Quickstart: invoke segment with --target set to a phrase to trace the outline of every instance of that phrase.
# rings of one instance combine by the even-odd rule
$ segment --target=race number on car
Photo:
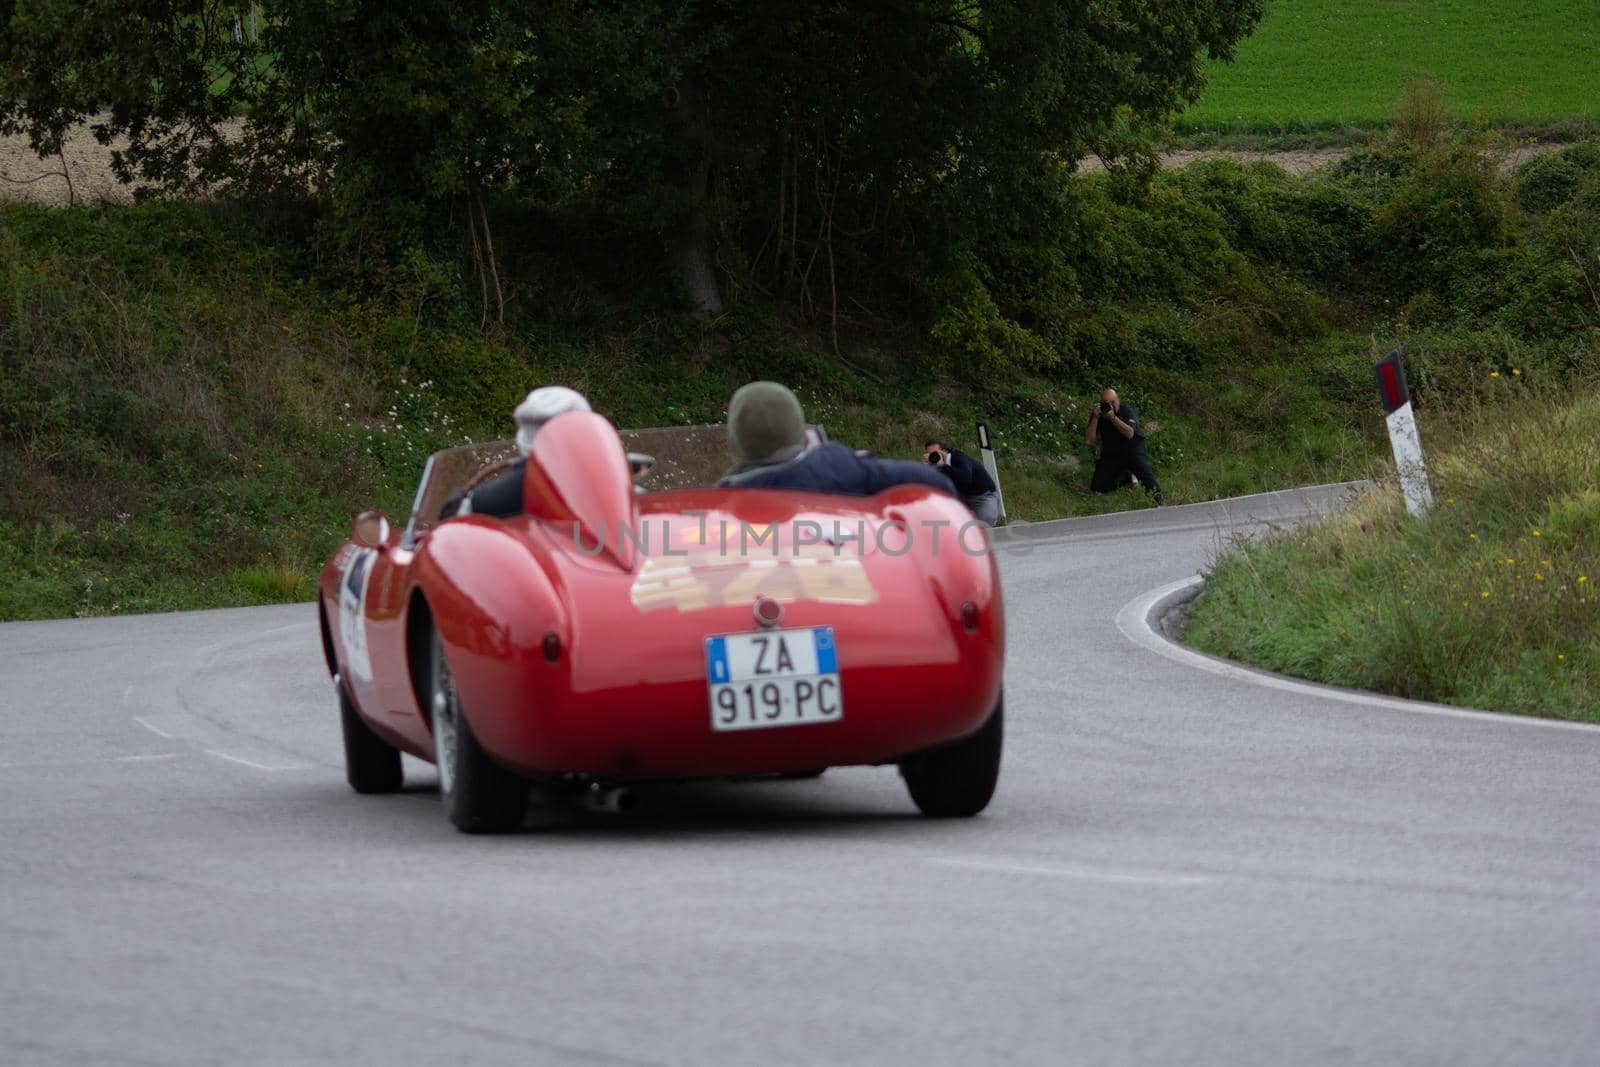
[[[843,717],[833,628],[819,627],[722,635],[707,638],[705,642],[712,728],[718,732],[838,721]]]

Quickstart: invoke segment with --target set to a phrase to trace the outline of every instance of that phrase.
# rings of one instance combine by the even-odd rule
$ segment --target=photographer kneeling
[[[1085,440],[1089,445],[1101,440],[1101,453],[1096,463],[1090,487],[1094,492],[1107,493],[1136,480],[1152,495],[1157,506],[1163,503],[1163,495],[1149,462],[1145,435],[1142,426],[1132,408],[1122,404],[1115,389],[1106,388],[1099,404],[1092,407]]]
[[[952,448],[946,443],[937,439],[929,439],[924,444],[926,461],[944,473],[954,485],[958,496],[980,521],[991,527],[996,525],[1000,516],[997,488],[993,480],[983,466],[968,455]]]

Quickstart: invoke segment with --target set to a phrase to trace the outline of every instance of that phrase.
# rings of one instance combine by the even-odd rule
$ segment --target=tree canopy
[[[552,207],[577,203],[661,235],[663,251],[699,310],[715,310],[727,285],[761,292],[837,322],[841,279],[935,279],[933,304],[962,303],[981,321],[990,290],[1024,291],[1001,274],[1049,275],[1047,286],[1068,294],[1073,280],[1059,269],[1002,251],[1042,227],[1070,226],[1055,183],[1079,159],[1143,124],[1160,121],[1199,95],[1205,58],[1226,57],[1260,17],[1262,0],[620,0],[270,0],[259,5],[198,0],[0,0],[0,130],[28,133],[41,154],[58,150],[65,129],[89,120],[102,138],[128,137],[119,167],[169,189],[221,183],[246,193],[291,185],[325,200],[353,227],[393,248],[441,203],[464,203],[479,264],[492,273],[495,236],[486,202],[509,198]],[[1006,332],[1005,317],[973,328]]]

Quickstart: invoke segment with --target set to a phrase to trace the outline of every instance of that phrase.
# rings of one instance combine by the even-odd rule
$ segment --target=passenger
[[[738,464],[717,483],[723,487],[777,488],[861,496],[867,496],[900,484],[922,484],[954,496],[954,487],[947,477],[927,464],[863,456],[841,444],[828,442],[806,450],[803,408],[793,393],[783,385],[768,380],[746,384],[734,393],[727,412],[730,449]]]
[[[565,386],[547,386],[532,390],[513,412],[518,427],[515,439],[522,456],[503,473],[464,494],[456,494],[447,501],[441,513],[441,519],[460,514],[480,514],[504,517],[523,513],[527,457],[540,427],[559,415],[577,411],[587,412],[592,409],[585,396]]]

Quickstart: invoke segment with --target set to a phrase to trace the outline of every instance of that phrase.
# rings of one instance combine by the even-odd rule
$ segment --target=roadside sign
[[[1399,351],[1397,348],[1377,363],[1375,369],[1397,471],[1409,514],[1416,516],[1424,514],[1432,505],[1432,495],[1419,436]]]
[[[996,493],[1001,522],[1005,520],[1005,507],[1003,493],[1000,487],[1000,481],[994,452],[986,423],[977,422],[977,431],[982,463],[996,486]]]

